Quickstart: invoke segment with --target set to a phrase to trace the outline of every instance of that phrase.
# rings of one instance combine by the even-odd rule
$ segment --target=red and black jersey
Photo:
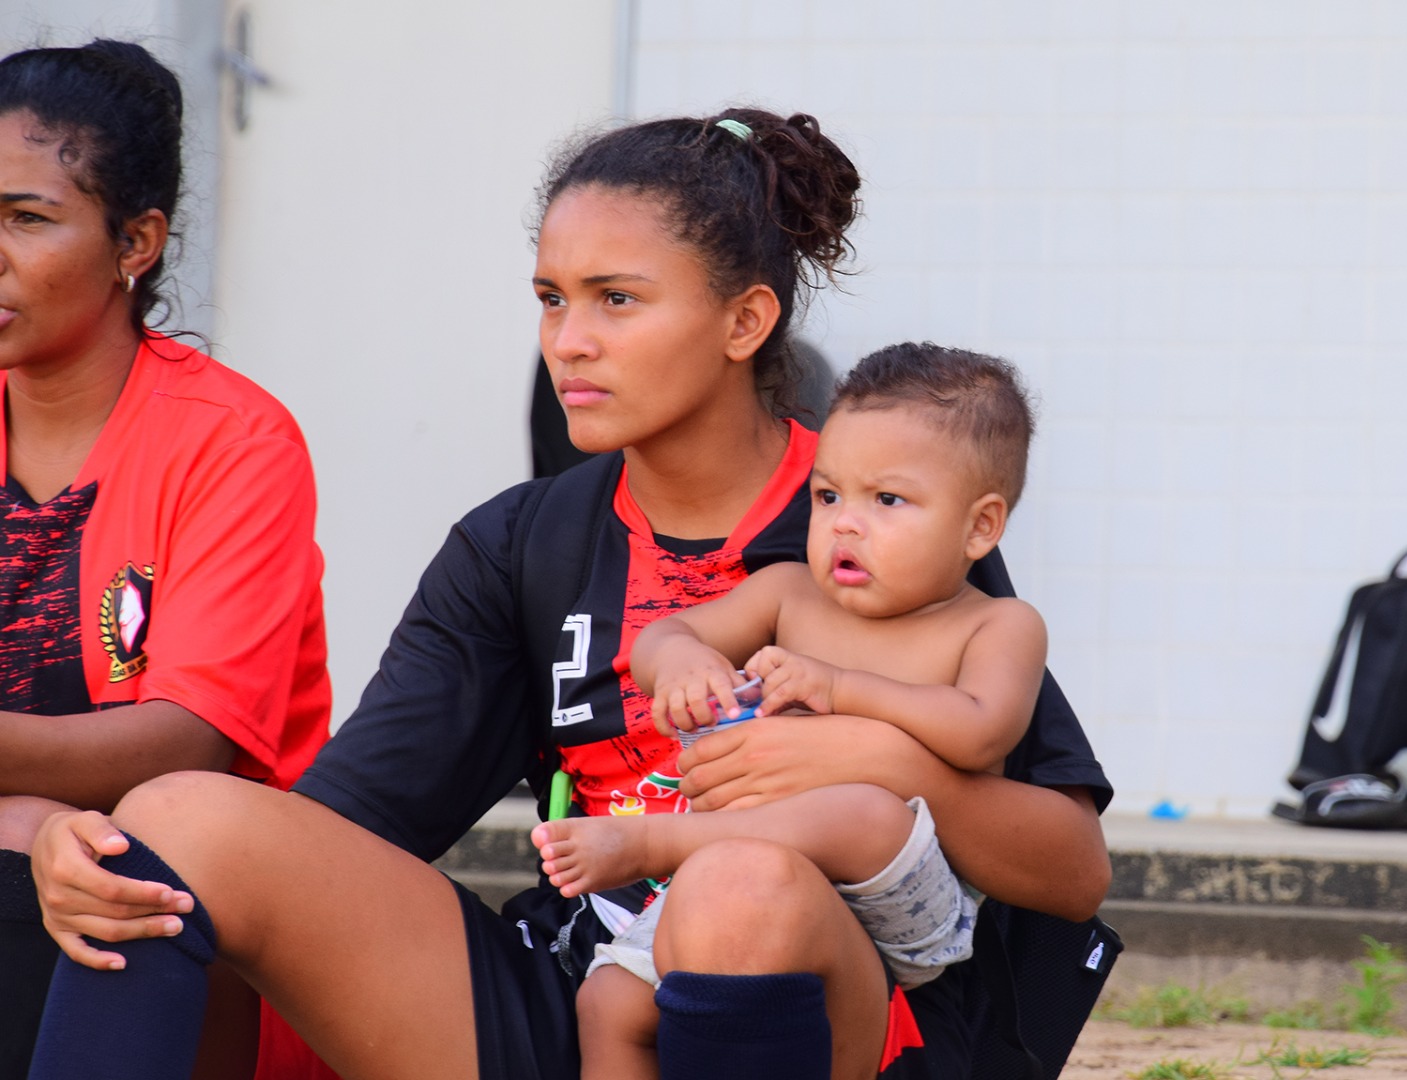
[[[7,711],[53,716],[91,712],[92,702],[84,679],[79,594],[79,559],[82,536],[97,494],[96,482],[75,491],[68,488],[44,504],[36,504],[17,482],[9,481],[0,492],[0,700]]]
[[[0,608],[0,681],[25,688],[24,669],[34,663],[33,711],[56,715],[162,699],[180,704],[222,732],[238,747],[232,771],[287,788],[327,737],[330,701],[321,592],[322,556],[313,539],[315,496],[311,463],[300,430],[283,405],[251,381],[184,344],[152,337],[141,343],[120,397],[70,489],[38,508],[21,493],[9,492],[0,569],[7,598]],[[5,469],[5,416],[0,409],[0,470]],[[23,699],[6,697],[5,708],[20,709]],[[32,631],[45,626],[59,630],[56,637]]]
[[[657,734],[651,719],[651,699],[640,691],[629,672],[629,653],[640,630],[659,618],[725,594],[749,574],[770,563],[804,558],[795,541],[804,532],[809,503],[807,484],[817,436],[793,422],[787,453],[762,493],[728,537],[709,544],[682,544],[656,537],[628,489],[628,470],[622,469],[605,533],[598,538],[592,571],[575,612],[567,619],[553,672],[552,735],[561,755],[562,766],[573,778],[577,801],[588,814],[631,814],[682,811],[677,767],[679,741]]]

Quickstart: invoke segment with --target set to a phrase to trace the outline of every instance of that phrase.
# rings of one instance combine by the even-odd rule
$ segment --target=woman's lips
[[[563,380],[559,385],[559,391],[562,403],[566,406],[573,407],[588,405],[604,400],[609,397],[609,393],[588,380],[574,378]]]
[[[0,329],[2,329],[12,321],[16,316],[16,312],[12,309],[10,309],[0,306]]]

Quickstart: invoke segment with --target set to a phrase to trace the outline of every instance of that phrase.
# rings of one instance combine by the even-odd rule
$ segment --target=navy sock
[[[722,1076],[735,1080],[772,1080],[781,1075],[796,1080],[829,1080],[831,1068],[831,1031],[826,1013],[822,979],[807,973],[733,976],[674,971],[665,976],[654,996],[660,1015],[657,1040],[661,1080],[710,1080]]]
[[[43,927],[28,854],[0,848],[0,1080],[25,1080],[58,948]]]
[[[30,1080],[73,1080],[78,1077],[101,1077],[111,1080],[187,1080],[193,1067],[203,1022],[207,992],[206,968],[215,955],[215,932],[207,913],[197,898],[194,911],[181,917],[185,928],[177,937],[95,945],[125,955],[128,966],[120,972],[92,970],[61,956],[54,972],[30,1072]],[[180,891],[190,891],[175,872],[146,846],[131,837],[127,853],[102,858],[103,869],[141,880],[161,881]]]

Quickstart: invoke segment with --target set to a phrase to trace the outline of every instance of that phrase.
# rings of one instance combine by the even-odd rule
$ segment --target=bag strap
[[[524,643],[531,679],[529,697],[540,760],[528,782],[545,810],[552,775],[559,765],[550,737],[550,703],[541,673],[550,671],[564,622],[585,588],[594,557],[595,547],[612,507],[614,491],[625,459],[618,453],[602,454],[536,485],[522,507],[512,542],[512,585],[520,639]]]
[[[1340,691],[1339,683],[1350,640],[1356,632],[1360,633],[1366,610],[1375,592],[1381,590],[1382,586],[1392,581],[1391,577],[1385,582],[1373,582],[1359,586],[1351,595],[1343,618],[1313,706],[1311,720],[1327,717],[1332,707],[1336,693]],[[1349,693],[1350,687],[1346,685],[1341,688],[1344,695]],[[1346,696],[1342,707],[1347,708]]]

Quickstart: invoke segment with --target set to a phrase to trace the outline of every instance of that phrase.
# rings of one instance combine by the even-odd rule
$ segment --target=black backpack
[[[973,1036],[972,1080],[1054,1080],[1062,1068],[1123,946],[1118,934],[1097,917],[1077,923],[987,899],[981,907],[975,932],[973,964],[980,978],[969,980],[965,1011]],[[513,543],[513,583],[520,627],[533,671],[546,670],[555,661],[561,626],[585,588],[597,538],[605,527],[624,456],[618,453],[600,455],[553,478],[540,481],[523,505]],[[529,782],[545,817],[557,756],[545,727],[538,735],[538,760]],[[549,716],[549,707],[540,705],[538,715]]]
[[[1407,787],[1387,768],[1390,761],[1407,746],[1407,556],[1405,552],[1395,563],[1385,579],[1360,586],[1352,594],[1306,728],[1299,762],[1287,780],[1303,793],[1300,805],[1278,803],[1272,813],[1304,824],[1364,828],[1407,828]]]

